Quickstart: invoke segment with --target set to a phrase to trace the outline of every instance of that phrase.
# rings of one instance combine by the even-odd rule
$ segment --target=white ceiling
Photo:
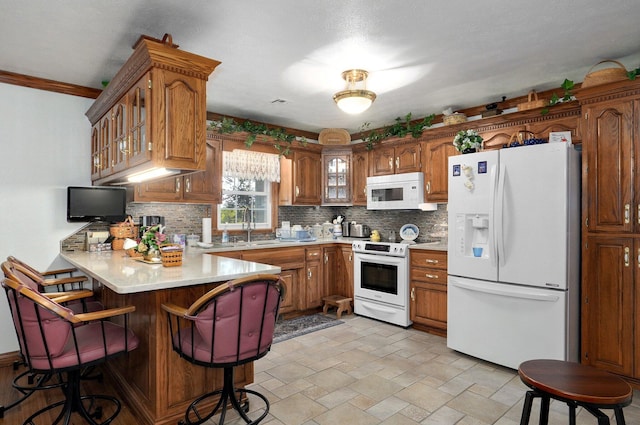
[[[543,90],[558,87],[566,77],[579,83],[592,65],[605,58],[620,59],[629,70],[640,66],[640,0],[482,0],[267,0],[0,0],[0,69],[100,89],[102,80],[110,80],[131,54],[131,47],[142,33],[159,39],[167,32],[182,49],[223,62],[208,79],[207,92],[207,111],[316,132],[333,126],[357,132],[365,121],[373,128],[384,126],[411,112],[416,119],[448,108],[466,108],[526,94],[529,89]],[[340,72],[354,67],[369,70],[368,88],[379,95],[370,110],[353,117],[338,110],[331,97],[345,87]]]

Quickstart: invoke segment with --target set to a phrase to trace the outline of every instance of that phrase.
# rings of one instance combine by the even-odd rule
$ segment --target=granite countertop
[[[222,282],[259,273],[278,274],[282,271],[280,267],[211,255],[186,249],[183,255],[182,265],[175,267],[164,267],[161,263],[155,264],[144,263],[127,256],[124,251],[89,252],[85,251],[71,252],[62,252],[61,257],[79,269],[85,274],[97,280],[116,293],[123,294],[149,291],[216,282]]]

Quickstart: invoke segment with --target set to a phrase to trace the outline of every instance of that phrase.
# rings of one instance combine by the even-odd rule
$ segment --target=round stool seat
[[[542,403],[540,423],[547,423],[548,418],[549,398],[556,399],[567,403],[570,408],[570,423],[575,423],[575,406],[582,406],[598,418],[598,424],[609,424],[609,419],[597,409],[614,409],[618,425],[624,424],[624,419],[621,408],[627,406],[632,402],[633,391],[630,385],[622,379],[610,373],[589,366],[571,362],[544,359],[546,360],[532,360],[524,362],[519,366],[518,372],[522,382],[534,390],[527,393],[521,423],[527,423],[531,408],[531,404],[534,397],[542,397]]]

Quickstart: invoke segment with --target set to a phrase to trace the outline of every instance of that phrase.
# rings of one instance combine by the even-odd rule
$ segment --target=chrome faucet
[[[247,231],[247,243],[251,243],[251,231],[256,228],[255,227],[255,223],[252,218],[252,212],[249,206],[244,206],[243,209],[243,213],[242,230],[246,230]],[[247,215],[248,217],[248,222],[247,219]],[[246,225],[246,229],[245,228]]]

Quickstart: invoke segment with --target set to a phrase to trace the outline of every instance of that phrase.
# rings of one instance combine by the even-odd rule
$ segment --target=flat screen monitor
[[[114,222],[123,221],[126,217],[126,189],[122,187],[94,186],[90,187],[85,187],[69,186],[67,190],[67,222],[93,222],[97,221],[106,222]]]

